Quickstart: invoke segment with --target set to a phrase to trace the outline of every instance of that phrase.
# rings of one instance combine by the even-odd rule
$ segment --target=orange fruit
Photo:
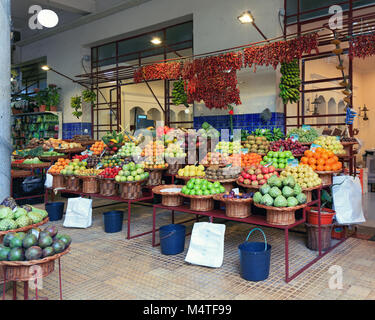
[[[334,153],[331,151],[327,151],[328,157],[330,158],[334,157]]]
[[[335,155],[334,154],[333,158],[335,161],[336,162],[340,161],[339,160],[339,158]]]
[[[334,159],[333,158],[329,158],[326,162],[327,165],[331,165],[331,166],[336,163]]]
[[[332,171],[332,166],[331,165],[326,165],[325,168],[324,172],[325,171]]]
[[[310,158],[308,161],[308,163],[311,167],[311,165],[315,165],[317,161],[316,160],[315,158]]]
[[[314,164],[310,165],[310,167],[315,171],[317,168],[318,167]]]
[[[340,170],[340,165],[337,163],[336,163],[332,165],[332,169],[333,171],[337,171]]]
[[[310,150],[306,150],[304,153],[305,156],[309,158],[311,158],[312,157],[314,153]]]
[[[324,149],[320,147],[319,147],[317,148],[316,148],[315,152],[317,152],[321,153]]]
[[[319,158],[317,162],[318,165],[324,166],[326,162],[324,159],[320,158]]]
[[[321,158],[321,153],[320,152],[317,152],[313,153],[313,158],[317,160],[320,158]]]
[[[304,156],[304,157],[301,158],[301,163],[305,164],[309,164],[308,163],[309,158],[308,158]]]
[[[324,171],[324,165],[318,165],[317,167],[317,171]]]

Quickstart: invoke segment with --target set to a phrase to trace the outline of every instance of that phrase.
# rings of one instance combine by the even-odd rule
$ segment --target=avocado
[[[46,236],[50,236],[49,232],[45,231],[41,231],[39,234],[39,240],[44,237]]]
[[[56,253],[55,252],[52,246],[51,246],[44,248],[42,252],[42,256],[43,258],[45,257],[52,256]]]
[[[3,242],[3,245],[9,247],[11,239],[13,239],[16,235],[16,233],[12,232],[8,233],[4,236]]]
[[[23,240],[23,247],[26,249],[31,248],[29,247],[35,246],[38,242],[38,241],[35,235],[33,234],[28,234]]]
[[[36,238],[38,241],[40,232],[41,231],[40,228],[34,228],[30,230],[29,229],[28,234],[33,234]]]
[[[39,239],[38,245],[43,249],[47,247],[52,245],[53,241],[52,237],[49,235],[43,235],[45,236],[41,236]]]
[[[68,235],[62,235],[59,240],[63,241],[65,245],[65,248],[69,247],[70,243],[71,245],[72,240],[70,236]]]
[[[26,236],[27,234],[24,232],[18,232],[17,234],[16,232],[16,237],[20,238],[22,241]]]
[[[15,236],[13,239],[11,239],[9,247],[12,249],[15,248],[21,248],[22,246],[22,240],[19,238]]]
[[[24,251],[23,249],[18,247],[19,248],[15,248],[11,249],[8,255],[8,260],[11,261],[23,261],[24,259]]]
[[[53,242],[52,247],[54,249],[55,253],[60,253],[64,251],[65,247],[65,243],[61,240],[57,240]]]
[[[33,246],[29,248],[25,251],[25,256],[26,260],[37,260],[41,258],[42,256],[42,249],[40,247],[36,246]]]
[[[4,261],[8,260],[8,255],[11,250],[9,247],[4,247],[0,248],[0,261]]]
[[[49,226],[47,227],[43,230],[49,233],[49,234],[52,238],[57,235],[58,231],[57,227],[55,226]]]

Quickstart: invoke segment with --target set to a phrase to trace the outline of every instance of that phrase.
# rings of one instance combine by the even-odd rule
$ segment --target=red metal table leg
[[[34,281],[35,287],[35,300],[38,300],[38,291],[37,276]]]
[[[289,280],[289,237],[288,230],[286,227],[285,232],[285,280],[288,284]]]
[[[28,281],[24,281],[24,300],[28,300],[29,299],[28,296],[28,289],[29,291]]]

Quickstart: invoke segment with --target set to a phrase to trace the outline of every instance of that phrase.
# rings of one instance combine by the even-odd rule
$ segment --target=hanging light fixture
[[[311,103],[314,107],[312,114],[313,115],[319,115],[318,109],[318,105],[322,104],[321,103],[321,100],[319,99],[317,95],[316,96],[313,102]]]
[[[41,65],[41,69],[45,71],[49,71],[50,69],[51,68],[47,65],[43,65],[42,67]]]
[[[47,28],[51,28],[55,27],[58,23],[59,19],[57,15],[54,11],[47,9],[43,9],[38,13],[37,18],[38,22],[43,26]]]
[[[163,42],[162,41],[159,37],[156,37],[152,38],[150,42],[155,45],[159,45]]]
[[[360,112],[359,116],[363,118],[364,121],[370,120],[369,119],[367,115],[367,111],[369,111],[369,110],[366,106],[365,104],[364,106],[361,110],[361,107],[359,111],[360,111]],[[363,112],[363,116],[362,114]]]
[[[253,23],[254,22],[254,18],[249,10],[244,12],[239,16],[236,18],[243,24]]]

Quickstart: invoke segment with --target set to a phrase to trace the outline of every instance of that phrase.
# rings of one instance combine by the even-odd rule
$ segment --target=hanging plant
[[[84,102],[93,103],[94,103],[96,99],[96,95],[95,92],[89,89],[82,91],[82,97]]]
[[[79,119],[82,115],[81,106],[82,103],[81,96],[75,96],[71,98],[71,107],[75,110],[71,113]]]

